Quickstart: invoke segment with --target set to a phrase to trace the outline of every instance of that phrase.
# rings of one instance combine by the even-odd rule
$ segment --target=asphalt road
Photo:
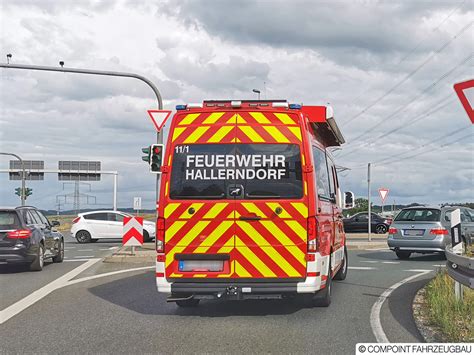
[[[382,305],[379,320],[385,334],[391,342],[417,342],[422,341],[412,318],[411,304],[414,294],[435,274],[425,271],[438,269],[445,264],[445,260],[438,255],[413,257],[406,261],[399,261],[392,252],[385,250],[357,250],[349,252],[350,266],[347,280],[334,283],[332,303],[329,308],[307,308],[300,300],[230,302],[202,301],[196,309],[180,309],[174,304],[165,303],[166,296],[156,293],[153,269],[128,272],[90,279],[61,287],[19,313],[0,326],[2,338],[9,340],[0,344],[0,352],[13,353],[86,353],[90,353],[199,352],[253,352],[348,354],[353,353],[357,342],[376,342],[371,316],[373,306],[383,292],[396,283],[411,276],[425,274],[397,288]],[[74,279],[78,279],[141,266],[134,264],[106,264],[99,261]],[[49,265],[43,273],[0,274],[3,289],[5,276],[25,277],[31,280],[39,274],[52,278],[56,268],[68,268],[86,261]],[[10,278],[7,288],[17,288],[20,283]],[[86,246],[100,252],[99,244]],[[72,258],[84,252],[78,250],[70,253]]]

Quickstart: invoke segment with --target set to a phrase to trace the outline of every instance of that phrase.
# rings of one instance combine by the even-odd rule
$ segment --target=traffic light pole
[[[150,80],[143,76],[133,73],[109,71],[85,69],[71,68],[65,68],[61,66],[60,68],[47,66],[27,65],[4,63],[0,63],[0,68],[18,69],[42,71],[58,72],[105,76],[124,77],[134,78],[140,80],[148,85],[154,91],[157,101],[158,110],[163,110],[163,101],[160,93],[157,87]],[[156,204],[158,204],[160,182],[161,174],[157,174],[156,183]],[[163,135],[161,131],[157,133],[157,143],[162,144],[163,142]],[[24,196],[22,196],[22,205],[24,205]],[[24,175],[22,183],[24,186]]]
[[[25,181],[26,177],[24,165],[22,158],[15,154],[11,153],[6,153],[0,152],[0,155],[12,156],[19,160],[20,161],[22,173],[21,174],[21,192],[20,196],[21,200],[21,206],[23,206],[25,205],[26,195],[25,197],[26,191],[26,186]]]

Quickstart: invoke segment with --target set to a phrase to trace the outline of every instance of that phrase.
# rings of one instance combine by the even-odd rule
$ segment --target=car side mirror
[[[52,221],[51,220],[51,225],[52,227],[56,227],[60,226],[60,222],[56,220]]]
[[[344,208],[347,209],[351,209],[355,207],[355,197],[353,192],[349,191],[348,191],[344,193]]]

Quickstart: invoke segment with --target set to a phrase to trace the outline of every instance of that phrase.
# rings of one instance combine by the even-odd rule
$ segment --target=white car
[[[121,239],[123,234],[123,220],[125,216],[131,216],[133,215],[118,211],[94,211],[92,212],[81,213],[72,221],[71,232],[71,236],[76,239],[79,243],[84,243],[95,242],[99,239]],[[143,220],[143,236],[144,242],[152,240],[155,236],[156,227],[154,222]]]

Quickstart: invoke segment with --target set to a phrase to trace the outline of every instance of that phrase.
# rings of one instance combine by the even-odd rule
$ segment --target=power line
[[[365,113],[379,102],[389,95],[410,78],[414,75],[422,68],[427,64],[438,54],[448,47],[448,45],[456,39],[464,32],[470,27],[472,26],[473,22],[471,22],[465,26],[446,42],[435,51],[426,59],[411,72],[399,81],[387,91],[382,95],[375,100],[354,116],[352,117],[346,122],[341,125],[343,127],[355,120],[357,118]]]
[[[353,141],[357,141],[366,134],[371,132],[380,126],[385,123],[385,121],[395,116],[404,111],[411,105],[427,92],[436,86],[440,82],[453,73],[456,69],[464,64],[474,57],[473,52],[454,67],[440,77],[434,82],[421,91],[419,95],[415,96],[415,97],[403,106],[402,106],[397,110],[393,111],[390,115],[386,116],[383,120],[366,130],[353,139]],[[357,147],[346,154],[345,154],[340,157],[346,156],[360,149],[362,147]]]

